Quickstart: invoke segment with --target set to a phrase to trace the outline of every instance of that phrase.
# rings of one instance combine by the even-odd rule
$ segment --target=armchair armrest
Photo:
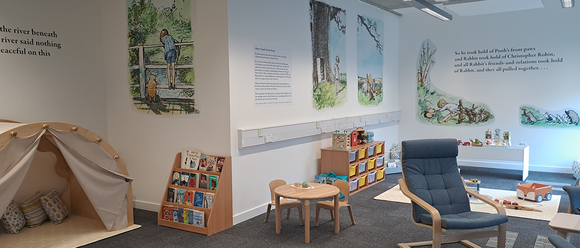
[[[408,187],[404,178],[399,178],[398,182],[400,186],[402,193],[410,199],[410,200],[418,205],[427,211],[428,211],[432,218],[433,223],[432,227],[435,229],[436,228],[440,229],[441,227],[441,217],[439,211],[434,207],[429,204],[411,192]]]
[[[465,186],[465,188],[468,194],[474,197],[495,208],[499,215],[500,214],[506,215],[506,211],[504,207],[500,204],[489,198],[480,194],[477,192]]]

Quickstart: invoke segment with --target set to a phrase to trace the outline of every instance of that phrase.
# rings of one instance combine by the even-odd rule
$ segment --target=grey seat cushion
[[[482,228],[499,225],[507,222],[509,218],[505,215],[493,214],[478,212],[469,211],[457,214],[452,214],[442,215],[441,218],[442,218],[441,227],[447,229],[471,229]],[[432,225],[432,220],[431,215],[427,214],[423,214],[419,216],[419,218],[421,223],[429,225]]]

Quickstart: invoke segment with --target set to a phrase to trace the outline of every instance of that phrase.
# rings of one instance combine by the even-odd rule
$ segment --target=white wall
[[[0,93],[0,119],[9,119],[26,123],[44,121],[55,121],[72,123],[86,128],[107,139],[107,122],[105,96],[101,39],[103,35],[101,27],[101,13],[94,10],[99,8],[99,3],[94,1],[55,0],[49,1],[29,1],[7,0],[1,2],[4,7],[0,8],[0,27],[50,32],[56,31],[56,38],[4,32],[0,32],[0,38],[41,41],[49,40],[61,44],[61,50],[51,47],[0,42],[0,49],[26,49],[30,51],[48,50],[51,56],[27,55],[19,55],[0,53],[1,88]]]
[[[415,9],[402,10],[403,15],[400,19],[399,99],[402,115],[399,131],[400,140],[435,137],[451,137],[459,139],[477,138],[483,139],[485,130],[499,128],[503,131],[510,131],[515,145],[525,141],[530,147],[530,170],[570,172],[572,161],[580,157],[576,143],[580,138],[580,130],[576,128],[541,128],[525,127],[520,124],[519,105],[530,104],[544,109],[556,111],[568,108],[580,109],[578,98],[580,91],[578,84],[580,60],[580,48],[578,44],[580,33],[576,25],[580,20],[580,8],[562,9],[559,1],[544,1],[544,8],[530,10],[464,17],[454,15],[453,20],[446,22],[440,21]],[[417,58],[421,44],[426,39],[430,39],[438,48],[435,58],[436,62],[430,75],[432,83],[441,90],[474,102],[487,103],[495,114],[495,123],[473,127],[445,127],[419,123],[415,115],[417,106],[416,91],[416,70]],[[549,69],[523,72],[483,73],[454,73],[454,52],[480,49],[505,47],[534,47],[540,51],[551,52],[564,59],[564,63],[554,63],[545,65]]]
[[[230,66],[231,116],[231,137],[230,144],[233,158],[234,222],[236,223],[263,213],[270,198],[268,183],[272,180],[281,178],[289,182],[314,181],[314,174],[319,174],[320,149],[331,146],[329,134],[267,144],[238,150],[237,129],[257,128],[300,123],[335,118],[399,110],[397,89],[398,21],[396,16],[357,1],[337,0],[324,2],[346,10],[347,28],[347,58],[342,60],[347,63],[348,87],[348,99],[344,106],[320,111],[315,110],[312,106],[312,66],[309,0],[290,1],[248,0],[246,1],[228,1]],[[382,104],[374,107],[363,107],[357,101],[356,36],[356,16],[359,14],[383,20],[385,28],[384,71],[384,87],[385,96]],[[291,50],[292,62],[292,85],[293,103],[289,106],[256,107],[254,101],[254,44]],[[385,140],[388,147],[397,140],[397,125],[378,125],[365,128],[375,132],[375,140]]]
[[[196,96],[196,100],[201,113],[197,115],[179,116],[155,116],[140,112],[133,107],[129,93],[127,63],[128,65],[127,44],[127,9],[125,1],[109,0],[101,2],[102,14],[107,17],[103,21],[103,29],[107,31],[107,36],[103,37],[103,48],[105,64],[105,84],[107,88],[107,107],[109,135],[109,142],[119,153],[127,166],[130,176],[136,178],[132,185],[136,208],[158,211],[171,170],[175,155],[184,148],[196,149],[206,154],[230,156],[229,141],[229,89],[227,33],[227,0],[201,0],[192,6],[192,11],[197,10],[197,22],[193,24],[195,51],[194,55]]]

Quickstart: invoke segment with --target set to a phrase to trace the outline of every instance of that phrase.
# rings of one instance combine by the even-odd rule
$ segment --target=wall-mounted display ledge
[[[365,115],[339,118],[319,121],[279,126],[250,129],[238,129],[238,149],[252,146],[304,137],[323,134],[324,133],[331,133],[337,130],[342,130],[373,125],[397,122],[400,120],[400,111],[389,112]]]

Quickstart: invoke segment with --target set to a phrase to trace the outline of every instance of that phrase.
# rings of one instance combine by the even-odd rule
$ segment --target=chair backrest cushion
[[[457,167],[457,162],[456,158],[458,154],[457,140],[453,139],[426,139],[422,140],[402,141],[402,169],[405,180],[410,191],[437,209],[441,215],[452,214],[457,214],[470,211],[469,200],[465,188]],[[420,222],[418,216],[422,214],[428,214],[428,212],[416,204],[413,204],[413,217],[416,222]]]
[[[573,214],[580,214],[580,187],[578,186],[573,186],[565,185],[567,186],[563,186],[563,188],[568,194],[570,200],[570,204],[569,207],[571,210]]]

